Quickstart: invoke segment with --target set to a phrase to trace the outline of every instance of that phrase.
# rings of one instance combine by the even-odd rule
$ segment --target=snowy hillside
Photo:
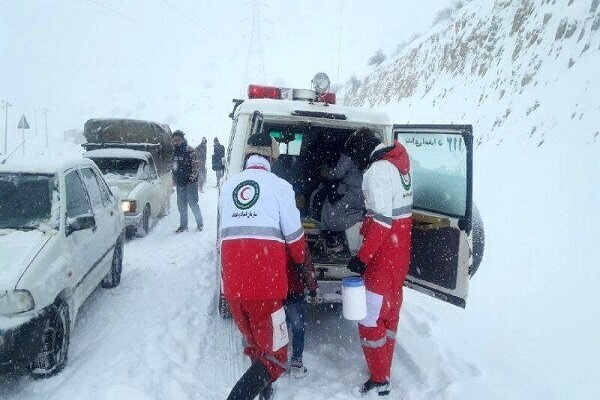
[[[414,43],[394,59],[387,62],[366,78],[361,86],[346,93],[346,104],[383,108],[392,112],[398,123],[439,122],[470,123],[474,125],[479,144],[489,143],[495,145],[513,139],[530,147],[540,146],[549,140],[557,141],[563,138],[588,144],[599,142],[600,81],[595,75],[600,64],[600,2],[596,0],[562,0],[556,1],[536,0],[479,0],[470,2],[449,22],[440,24],[434,32]]]

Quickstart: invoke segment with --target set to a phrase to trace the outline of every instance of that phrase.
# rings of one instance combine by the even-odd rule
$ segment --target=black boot
[[[273,398],[273,391],[272,384],[270,383],[260,392],[259,396],[259,400],[272,400]]]
[[[254,362],[251,366],[238,381],[228,396],[227,400],[253,400],[271,383],[272,379],[266,367],[260,362]]]

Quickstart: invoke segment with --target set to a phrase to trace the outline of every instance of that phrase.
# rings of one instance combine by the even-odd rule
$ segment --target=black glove
[[[367,265],[360,260],[357,256],[354,256],[349,262],[347,266],[348,269],[352,272],[356,273],[361,274],[361,275],[365,273],[367,266]]]

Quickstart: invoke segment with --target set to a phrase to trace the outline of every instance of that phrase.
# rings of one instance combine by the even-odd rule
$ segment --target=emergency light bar
[[[248,99],[279,99],[296,100],[325,103],[326,104],[336,104],[336,94],[332,92],[320,91],[318,90],[329,89],[329,79],[326,74],[320,73],[315,76],[312,83],[316,90],[282,88],[251,84],[248,88]]]
[[[281,89],[277,87],[264,86],[258,85],[249,85],[248,92],[248,99],[281,99]]]

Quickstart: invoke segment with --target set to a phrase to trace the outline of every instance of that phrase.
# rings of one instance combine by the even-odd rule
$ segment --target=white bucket
[[[358,321],[362,320],[367,316],[366,295],[366,291],[363,279],[362,277],[357,277],[353,276],[342,279],[342,292],[343,314],[344,318],[349,320]]]

